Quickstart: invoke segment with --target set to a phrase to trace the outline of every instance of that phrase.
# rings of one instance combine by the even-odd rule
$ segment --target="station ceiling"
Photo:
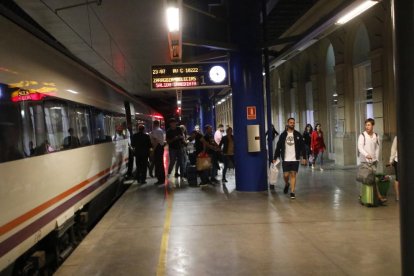
[[[169,64],[168,35],[165,20],[166,0],[94,0],[5,0],[2,4],[12,9],[17,14],[34,20],[36,26],[56,40],[74,55],[130,93],[142,99],[166,116],[170,116],[175,112],[176,96],[174,91],[150,91],[150,69],[153,64]],[[228,0],[183,0],[183,18],[182,33],[183,48],[182,62],[194,62],[225,59],[230,51],[228,27]],[[266,41],[274,53],[282,52],[302,38],[316,23],[320,18],[334,11],[340,5],[355,1],[339,0],[266,0]],[[200,91],[183,91],[183,115],[191,110],[200,95]],[[228,94],[228,90],[206,91],[217,96]],[[319,6],[324,7],[315,19],[315,10]],[[304,18],[312,18],[307,22]]]

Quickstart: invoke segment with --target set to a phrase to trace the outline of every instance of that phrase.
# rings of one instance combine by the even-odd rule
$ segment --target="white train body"
[[[122,139],[118,141],[109,141],[77,148],[38,155],[0,163],[0,272],[11,264],[20,256],[52,231],[61,226],[79,210],[103,191],[112,185],[122,185],[117,180],[125,173],[128,156],[128,140]],[[125,101],[130,103],[132,112],[140,113],[142,118],[146,118],[151,121],[155,112],[129,95],[108,84],[69,58],[2,16],[0,22],[0,83],[17,87],[30,91],[38,91],[55,99],[62,99],[118,114],[125,114]],[[0,97],[9,95],[0,89]],[[4,126],[8,123],[3,121]]]

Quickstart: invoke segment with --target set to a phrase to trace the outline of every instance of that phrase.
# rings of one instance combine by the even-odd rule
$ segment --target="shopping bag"
[[[368,163],[361,163],[361,164],[358,169],[356,181],[360,182],[367,185],[373,185],[375,182],[375,172],[373,167],[372,164]]]
[[[276,163],[272,163],[269,168],[269,173],[268,178],[269,184],[274,185],[277,183],[277,179],[279,170],[278,169],[276,165]]]
[[[309,163],[312,164],[313,164],[314,160],[314,156],[312,154],[310,155],[309,156]]]
[[[211,157],[205,152],[202,152],[197,156],[196,161],[196,165],[197,171],[202,171],[206,170],[211,169],[212,165]]]

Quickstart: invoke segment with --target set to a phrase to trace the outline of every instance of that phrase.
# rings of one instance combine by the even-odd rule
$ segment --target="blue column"
[[[264,113],[263,84],[262,73],[262,60],[261,51],[259,47],[260,37],[260,8],[261,1],[251,0],[230,0],[230,8],[231,32],[232,42],[238,46],[239,51],[231,54],[230,64],[233,101],[233,117],[235,145],[236,190],[241,191],[263,191],[267,189],[267,169],[264,124],[265,126]],[[261,151],[254,153],[248,153],[247,129],[247,125],[260,125],[260,141]],[[256,106],[256,120],[247,120],[247,106]]]
[[[206,90],[206,94],[203,94],[202,99],[201,105],[202,107],[202,118],[203,124],[199,127],[203,127],[202,128],[204,132],[204,126],[208,124],[213,126],[213,109],[207,92]]]

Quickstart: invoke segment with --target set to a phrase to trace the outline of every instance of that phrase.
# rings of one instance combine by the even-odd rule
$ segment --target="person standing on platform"
[[[155,168],[155,175],[158,181],[154,184],[157,185],[164,184],[165,180],[165,172],[163,159],[164,153],[164,133],[162,129],[160,127],[160,123],[157,119],[153,124],[153,129],[150,135],[150,137],[153,149],[153,160]]]
[[[166,134],[166,139],[169,146],[169,160],[168,175],[170,175],[175,163],[176,169],[180,168],[180,173],[183,174],[183,170],[182,159],[183,161],[182,153],[182,149],[184,138],[181,128],[177,127],[177,121],[172,117],[169,121],[169,128]],[[175,174],[176,178],[180,176],[177,171]]]
[[[274,159],[273,162],[276,162],[276,159],[280,158],[282,161],[283,176],[285,182],[284,193],[287,194],[290,186],[291,191],[290,196],[291,199],[295,199],[296,177],[299,168],[299,164],[301,156],[303,157],[305,164],[306,162],[306,156],[304,144],[302,135],[299,132],[295,130],[295,119],[290,117],[287,121],[287,127],[285,131],[280,135],[274,155]]]
[[[141,124],[138,127],[138,132],[134,134],[131,138],[131,145],[134,150],[135,154],[137,171],[136,176],[137,181],[141,184],[145,184],[146,182],[147,171],[148,161],[150,149],[152,147],[151,142],[149,135],[145,133],[145,126]]]
[[[207,154],[211,157],[212,167],[210,174],[210,182],[214,184],[214,183],[218,183],[218,180],[215,178],[217,174],[218,168],[219,170],[218,161],[218,155],[220,151],[218,144],[216,144],[213,134],[213,129],[211,125],[206,125],[205,128],[205,134],[203,138],[206,143],[206,150]]]
[[[311,150],[312,152],[314,157],[314,161],[312,165],[312,169],[316,168],[315,167],[315,163],[320,165],[320,171],[323,171],[323,155],[326,148],[324,141],[323,132],[321,129],[321,124],[317,123],[315,126],[315,130],[312,132],[311,139]]]
[[[394,167],[395,171],[395,179],[394,186],[395,196],[395,200],[398,201],[399,199],[399,190],[398,171],[398,159],[397,140],[397,136],[395,136],[392,144],[390,158],[389,164],[387,166],[391,165]]]
[[[131,124],[126,122],[123,122],[124,134],[126,140],[127,138],[128,144],[128,168],[126,177],[128,178],[132,177],[133,164],[134,160],[134,152],[132,151],[131,142],[131,132],[128,130],[131,129]]]
[[[215,132],[214,137],[214,141],[215,141],[217,145],[219,145],[223,136],[224,128],[225,127],[221,124],[219,124],[217,130]]]
[[[371,118],[365,119],[365,131],[359,135],[358,141],[358,145],[359,159],[362,165],[364,163],[369,163],[372,168],[376,173],[376,168],[378,161],[380,149],[379,137],[374,131],[375,120]],[[381,195],[377,186],[378,185],[374,185],[376,192],[378,198],[381,203],[386,203],[387,199]]]
[[[309,166],[313,165],[313,157],[311,149],[311,137],[313,130],[311,124],[307,124],[303,133],[303,137],[305,148],[306,154],[306,158],[309,162]]]
[[[220,150],[223,146],[224,161],[224,165],[222,177],[222,181],[223,185],[226,181],[227,183],[226,174],[227,170],[230,162],[232,162],[234,166],[234,139],[233,132],[231,127],[226,128],[226,134],[222,139],[219,145]]]

